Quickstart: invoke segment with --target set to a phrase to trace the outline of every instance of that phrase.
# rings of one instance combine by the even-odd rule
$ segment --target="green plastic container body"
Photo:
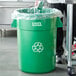
[[[19,57],[19,65],[21,70],[25,72],[36,73],[42,73],[49,72],[55,69],[56,60],[55,56],[56,58],[56,28],[57,30],[56,23],[56,18],[50,18],[50,19],[34,20],[19,20],[17,31],[18,30],[17,34],[18,36],[18,41]]]
[[[23,15],[22,13],[20,14],[18,13],[19,18],[17,17],[19,19],[14,19],[12,25],[12,27],[17,27],[18,48],[19,54],[19,69],[20,67],[21,71],[31,73],[44,73],[53,71],[55,69],[56,61],[56,39],[57,31],[57,27],[62,26],[62,23],[59,17],[56,17],[52,16],[53,14],[50,15],[51,11],[50,13],[50,9],[49,8],[49,12],[47,15],[46,13],[48,12],[48,8],[47,10],[44,9],[45,12],[46,10],[45,15],[43,14],[28,14],[24,13]],[[27,10],[28,9],[24,10],[26,12]],[[24,14],[25,16],[25,17],[23,16]],[[25,18],[26,16],[27,18],[27,19]],[[46,18],[45,16],[46,15]],[[33,18],[34,17],[36,18]]]

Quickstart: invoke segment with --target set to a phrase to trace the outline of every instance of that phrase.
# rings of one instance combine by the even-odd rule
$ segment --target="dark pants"
[[[62,48],[63,36],[63,32],[62,28],[58,28],[57,31],[57,55],[60,56],[62,55],[64,51],[63,50],[59,50],[60,48],[64,49]],[[73,29],[72,42],[74,41],[74,36],[76,39],[76,4],[74,4],[73,9]],[[64,10],[67,17],[67,12],[66,8],[67,10],[67,5],[65,4],[52,4],[50,7],[56,8],[62,11],[63,14]]]
[[[73,9],[74,10],[73,13],[73,40],[74,42],[74,37],[76,37],[76,4],[74,4]]]
[[[57,28],[57,48],[56,53],[58,57],[61,57],[62,56],[64,52],[63,45],[63,27],[59,28]],[[50,7],[55,8],[56,8],[62,11],[63,14],[64,10],[66,13],[66,5],[64,4],[51,4]]]
[[[63,28],[57,28],[57,45],[56,52],[57,56],[61,57],[62,56],[64,52],[63,45]]]

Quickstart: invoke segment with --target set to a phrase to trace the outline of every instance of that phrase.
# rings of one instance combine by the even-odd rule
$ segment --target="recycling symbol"
[[[44,49],[44,47],[42,43],[40,42],[35,42],[33,46],[32,47],[33,52],[37,52],[41,53]]]

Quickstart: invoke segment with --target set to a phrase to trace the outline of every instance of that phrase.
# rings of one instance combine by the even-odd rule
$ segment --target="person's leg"
[[[61,57],[62,56],[64,52],[63,45],[63,27],[59,27],[61,28],[57,28],[57,48],[56,53],[58,57]],[[51,4],[50,8],[51,7],[52,8],[56,8],[62,11],[63,14],[64,8],[64,4],[59,4],[61,3],[57,4]],[[63,23],[63,18],[62,21]]]
[[[64,52],[63,45],[63,27],[59,27],[61,28],[57,28],[57,48],[56,52],[57,56],[57,63],[63,63],[63,61],[62,56]],[[60,10],[61,10],[61,11],[64,15],[64,11],[66,15],[67,11],[66,13],[67,5],[63,4],[59,4],[61,3],[57,4],[51,4],[50,7],[52,8],[56,8]],[[62,21],[63,23],[63,19],[61,19]]]
[[[62,56],[64,52],[63,45],[63,28],[61,27],[62,28],[57,28],[57,46],[56,53],[58,57],[61,57]]]
[[[76,39],[76,4],[74,4],[73,9],[74,9],[73,14],[73,42],[74,40],[74,36]]]

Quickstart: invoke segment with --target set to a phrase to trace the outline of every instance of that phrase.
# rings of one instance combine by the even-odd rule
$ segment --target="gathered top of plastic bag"
[[[12,19],[20,19],[31,20],[35,20],[36,18],[36,20],[49,18],[58,17],[62,17],[63,16],[60,10],[53,8],[43,8],[40,10],[34,7],[32,8],[23,8],[15,10],[12,15]]]

